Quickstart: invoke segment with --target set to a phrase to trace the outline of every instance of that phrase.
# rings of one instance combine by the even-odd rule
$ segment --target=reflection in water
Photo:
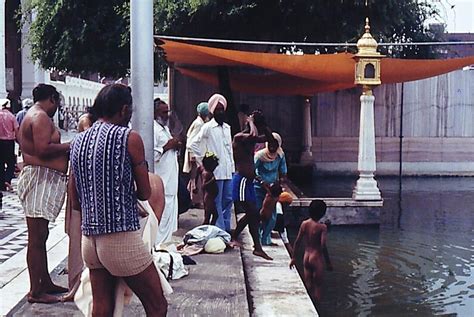
[[[378,181],[385,201],[381,214],[381,224],[379,228],[369,226],[347,227],[332,227],[328,237],[328,247],[334,267],[334,272],[325,272],[322,300],[316,307],[322,316],[385,315],[421,316],[447,314],[457,314],[461,316],[472,316],[474,306],[474,178],[404,178],[400,194],[398,178],[383,178]],[[355,179],[341,178],[317,178],[312,188],[302,188],[308,196],[327,197],[350,197]]]

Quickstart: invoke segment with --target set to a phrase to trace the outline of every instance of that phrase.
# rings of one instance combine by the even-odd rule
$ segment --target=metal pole
[[[399,171],[400,185],[401,183],[402,172],[403,156],[403,123],[404,93],[404,84],[402,81],[401,86],[401,95],[400,116],[400,129],[399,134],[400,132],[399,139],[400,137],[399,146]]]
[[[153,64],[153,0],[131,0],[130,6],[131,42],[131,75],[134,110],[132,118],[132,126],[141,136],[144,142],[145,150],[145,157],[148,163],[150,173],[154,171],[153,149],[154,145],[153,130],[153,86],[154,88]]]

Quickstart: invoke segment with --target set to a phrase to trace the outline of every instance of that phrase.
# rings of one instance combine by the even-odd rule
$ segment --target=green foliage
[[[127,31],[127,23],[120,10],[124,0],[32,0],[22,11],[23,23],[28,22],[31,15],[35,15],[27,37],[32,49],[32,58],[40,63],[43,68],[77,73],[98,72],[106,76],[120,77],[126,74],[129,67],[129,40],[123,36]]]
[[[436,11],[426,3],[416,0],[387,0],[381,1],[369,0],[369,7],[365,7],[365,0],[181,0],[154,0],[155,34],[269,41],[318,42],[355,42],[362,35],[365,17],[370,16],[372,33],[378,41],[389,42],[408,42],[436,40],[437,36],[426,31],[423,25],[427,18],[436,15]],[[33,50],[32,55],[45,68],[55,68],[59,70],[77,72],[97,71],[103,75],[122,76],[129,71],[129,0],[32,0],[25,13],[35,11],[37,16],[31,27],[29,38]],[[397,48],[386,49],[383,53],[398,57],[429,57],[432,53],[429,47]],[[304,51],[310,53],[318,52],[327,53],[345,49],[344,47],[302,47]],[[166,66],[161,60],[155,59],[155,72],[163,76]],[[273,48],[267,47],[254,48],[265,51]]]

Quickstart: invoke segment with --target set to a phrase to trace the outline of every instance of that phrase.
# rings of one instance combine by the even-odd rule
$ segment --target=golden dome
[[[377,47],[378,45],[376,41],[372,36],[370,33],[369,17],[366,18],[365,32],[361,38],[359,39],[357,43],[358,51],[357,55],[360,56],[367,56],[377,55],[381,54],[377,52]]]

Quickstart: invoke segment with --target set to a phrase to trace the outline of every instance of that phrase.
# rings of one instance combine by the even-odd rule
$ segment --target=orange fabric
[[[333,91],[355,87],[354,82],[346,83],[330,83],[315,81],[283,74],[271,74],[267,75],[253,74],[249,74],[230,72],[229,76],[231,88],[238,91],[257,94],[292,95],[297,95],[310,96],[316,93],[322,92]],[[177,67],[176,69],[182,74],[207,83],[218,88],[218,79],[216,71],[208,70],[200,70]]]
[[[231,69],[257,68],[263,70],[268,70],[275,73],[262,75],[256,74],[245,74],[241,72],[230,71],[231,87],[239,91],[255,93],[285,95],[310,95],[315,93],[349,88],[354,87],[354,74],[355,64],[354,55],[349,53],[308,55],[293,55],[240,51],[188,44],[166,40],[162,40],[161,46],[165,53],[165,57],[168,62],[174,63],[181,73],[217,86],[217,77],[214,71],[210,71],[209,67],[227,66]],[[474,63],[474,56],[464,58],[445,60],[411,60],[384,58],[381,63],[381,77],[382,83],[395,83],[416,80],[431,77],[449,72]]]

